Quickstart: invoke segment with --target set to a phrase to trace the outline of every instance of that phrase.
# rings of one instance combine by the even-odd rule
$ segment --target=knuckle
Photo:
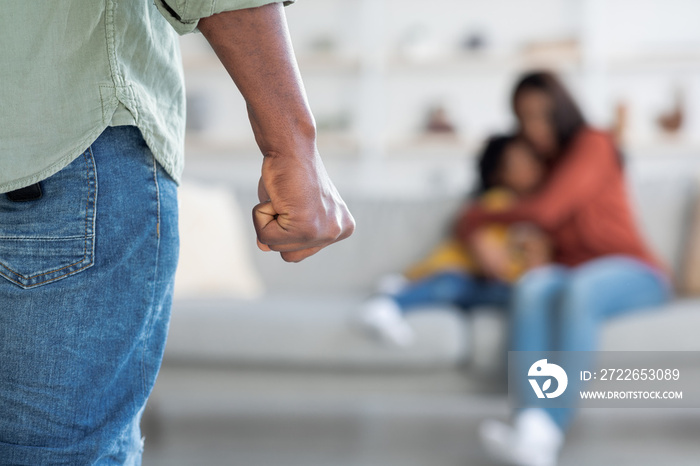
[[[290,263],[297,263],[301,262],[302,259],[303,261],[303,257],[290,253],[280,253],[281,257],[285,262]]]
[[[356,228],[356,224],[354,220],[352,220],[349,225],[346,231],[347,231],[347,236],[349,236],[353,234],[355,232]]]
[[[338,238],[341,240],[345,239],[349,237],[353,234],[355,230],[355,226],[354,223],[349,225],[344,229],[342,233]]]
[[[257,239],[260,243],[264,244],[268,244],[269,240],[269,239],[265,233],[265,231],[257,226],[255,226],[256,233]]]
[[[333,226],[329,232],[327,239],[330,240],[334,241],[341,237],[341,235],[343,235],[345,230],[341,224],[337,223],[333,225]]]
[[[316,228],[308,226],[299,232],[298,239],[300,243],[307,244],[316,241],[318,237],[318,231]]]
[[[355,226],[355,222],[353,218],[349,213],[343,212],[342,215],[333,215],[333,213],[327,213],[324,215],[306,215],[300,218],[300,223],[301,227],[297,233],[300,242],[307,243],[313,243],[317,242],[326,243],[331,243],[350,236],[354,232]]]
[[[300,241],[306,243],[313,242],[323,236],[323,229],[321,223],[318,218],[307,218],[303,223],[303,227],[299,233]]]

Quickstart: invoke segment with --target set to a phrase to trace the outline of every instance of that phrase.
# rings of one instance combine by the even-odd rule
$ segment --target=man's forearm
[[[309,144],[315,144],[315,124],[308,104],[292,47],[282,5],[276,2],[262,7],[226,12],[201,19],[198,27],[211,45],[245,99],[256,140],[263,154],[296,151],[309,153]]]
[[[253,208],[253,221],[257,234],[258,245],[261,249],[278,251],[285,261],[300,261],[329,245],[350,236],[354,229],[354,219],[327,174],[316,148],[315,124],[307,100],[294,55],[281,4],[273,4],[262,7],[222,13],[200,20],[199,29],[209,41],[245,99],[256,140],[264,156],[259,187],[259,204]]]

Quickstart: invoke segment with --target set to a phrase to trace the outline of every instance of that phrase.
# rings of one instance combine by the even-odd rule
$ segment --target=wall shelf
[[[289,25],[311,105],[319,122],[331,122],[329,128],[319,130],[319,146],[326,157],[354,161],[372,171],[386,159],[399,160],[440,156],[461,160],[477,151],[484,136],[513,127],[509,100],[512,84],[522,70],[545,68],[560,72],[595,126],[609,127],[618,102],[628,102],[628,153],[663,153],[669,139],[656,126],[657,115],[672,106],[675,89],[681,88],[687,101],[684,128],[671,145],[697,154],[700,141],[700,55],[700,30],[687,18],[700,16],[700,3],[695,0],[545,0],[500,0],[496,2],[437,0],[304,0],[286,9]],[[210,129],[191,136],[188,145],[199,144],[206,150],[208,134],[217,134],[211,149],[245,153],[255,148],[244,107],[224,70],[200,34],[183,38],[183,60],[189,89],[194,97],[211,93],[215,116]],[[443,105],[458,130],[453,142],[421,134],[428,107]],[[483,33],[484,47],[473,52],[460,48],[466,34]],[[344,119],[343,127],[333,128],[333,119]]]

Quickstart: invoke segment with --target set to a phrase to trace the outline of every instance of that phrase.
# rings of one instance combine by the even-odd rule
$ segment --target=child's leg
[[[493,280],[487,280],[479,279],[467,273],[456,271],[447,271],[422,279],[410,284],[392,297],[405,314],[418,307],[434,305],[444,305],[455,306],[465,309],[479,305],[504,305],[508,303],[510,286],[504,283]]]

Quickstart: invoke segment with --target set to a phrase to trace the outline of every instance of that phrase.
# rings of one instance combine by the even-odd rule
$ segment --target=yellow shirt
[[[409,280],[417,280],[441,272],[452,270],[471,272],[478,272],[478,266],[465,247],[455,239],[451,238],[443,241],[424,259],[408,268],[404,274]],[[495,188],[489,191],[480,197],[478,201],[485,208],[491,211],[503,210],[512,204],[515,200],[514,195],[507,190]],[[494,224],[484,227],[487,235],[492,238],[495,244],[508,248],[510,243],[508,226],[499,224]],[[513,282],[523,273],[525,269],[521,259],[514,252],[510,258],[508,276],[508,281]]]

